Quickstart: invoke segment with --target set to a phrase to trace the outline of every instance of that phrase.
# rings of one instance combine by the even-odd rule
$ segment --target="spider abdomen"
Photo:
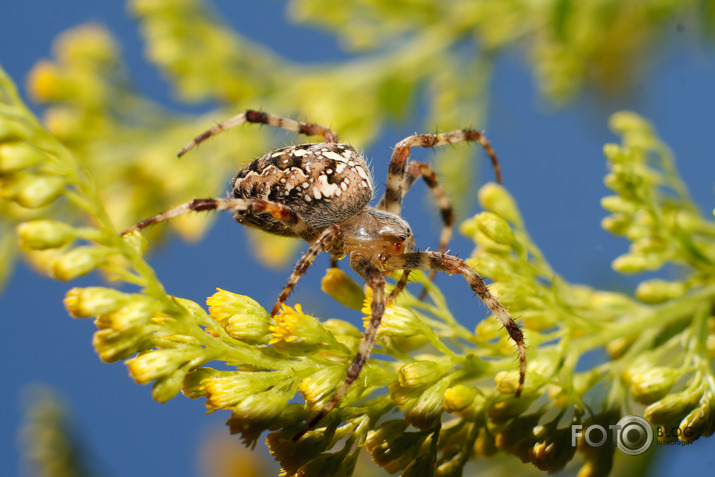
[[[353,147],[343,144],[318,143],[296,145],[276,150],[260,157],[240,170],[233,182],[233,198],[261,199],[286,205],[299,215],[314,229],[321,230],[331,225],[343,222],[367,206],[373,195],[373,183],[367,164],[361,155]],[[266,213],[250,213],[242,210],[234,215],[237,221],[279,235],[294,236],[292,230],[279,220]]]

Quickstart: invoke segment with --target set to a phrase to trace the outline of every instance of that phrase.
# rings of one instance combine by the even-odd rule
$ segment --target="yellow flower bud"
[[[648,270],[656,270],[661,266],[665,258],[666,257],[658,257],[651,254],[647,255],[629,253],[617,257],[612,263],[612,268],[616,271],[625,274],[639,273]]]
[[[649,122],[639,115],[631,111],[620,111],[611,115],[609,122],[609,127],[618,134],[624,134],[634,132],[638,132],[650,134],[652,132],[653,128],[650,122]]]
[[[107,250],[89,246],[81,246],[55,258],[52,264],[51,273],[54,278],[61,280],[69,280],[89,273],[95,269],[103,263],[107,254]]]
[[[260,406],[257,410],[260,416],[264,416],[265,418],[260,417],[256,420],[252,415],[248,415],[235,411],[226,423],[229,427],[231,434],[241,434],[244,443],[248,448],[253,448],[257,442],[262,432],[269,428],[274,429],[283,428],[283,430],[272,434],[274,436],[283,433],[287,427],[290,429],[292,425],[306,419],[307,413],[302,405],[297,403],[279,405],[278,396],[272,395],[266,399],[266,407]],[[273,412],[271,408],[277,408],[280,412],[276,417],[271,419],[268,414],[263,414],[262,409],[269,413]],[[265,443],[270,445],[276,442],[269,436]],[[274,447],[271,447],[271,452],[275,454]],[[292,439],[287,439],[292,443]]]
[[[290,393],[280,392],[276,387],[269,390],[253,394],[243,399],[240,403],[233,407],[233,416],[238,416],[245,420],[256,420],[269,421],[279,416],[291,397]]]
[[[428,385],[441,378],[444,372],[445,367],[437,363],[430,361],[423,360],[405,364],[400,368],[398,373],[400,386],[407,388],[415,388]]]
[[[274,315],[274,324],[267,327],[274,337],[268,342],[276,348],[287,350],[290,347],[301,347],[307,349],[311,349],[335,343],[334,337],[322,326],[319,320],[302,312],[301,304],[297,304],[294,309],[287,305],[283,304],[278,314]]]
[[[271,320],[270,316],[263,307],[250,297],[245,296],[218,289],[217,293],[207,299],[206,303],[209,307],[209,312],[213,318],[217,320],[231,337],[244,341],[254,343],[268,343],[271,335],[269,328]]]
[[[681,373],[677,370],[671,368],[661,367],[656,367],[631,375],[631,389],[634,399],[643,404],[650,404],[666,395]]]
[[[498,320],[490,319],[486,318],[488,319],[484,319],[477,324],[475,328],[475,335],[479,341],[485,342],[490,341],[496,338],[500,338],[502,326]]]
[[[440,419],[443,412],[444,395],[449,383],[448,378],[436,383],[425,390],[404,413],[405,420],[411,425],[421,430],[427,430],[433,428]]]
[[[680,431],[679,439],[683,442],[688,444],[693,442],[701,436],[708,437],[712,435],[715,430],[715,406],[712,399],[706,398],[701,401],[697,408],[690,412],[681,422],[679,427]]]
[[[623,214],[627,216],[633,215],[638,209],[638,204],[632,201],[616,195],[603,197],[601,200],[601,205],[604,209],[614,213],[615,214]]]
[[[477,389],[471,386],[459,384],[460,385],[452,386],[445,391],[444,404],[444,410],[450,413],[454,413],[462,411],[472,404],[478,396],[481,397],[478,393]]]
[[[45,155],[25,142],[14,142],[10,143],[0,144],[0,171],[5,172],[12,172],[21,170],[42,162],[45,160]]]
[[[67,96],[67,86],[57,67],[53,62],[46,60],[41,60],[35,64],[28,76],[27,87],[29,93],[33,100],[40,102],[61,99]]]
[[[702,389],[696,388],[668,395],[647,407],[644,412],[644,417],[654,425],[673,425],[674,421],[680,420],[687,413],[697,405],[703,393]]]
[[[59,139],[67,141],[77,137],[85,131],[87,118],[74,109],[58,106],[49,109],[45,115],[45,124],[48,131],[53,135]]]
[[[616,235],[625,235],[629,230],[632,224],[632,219],[628,216],[619,213],[615,213],[602,219],[601,223],[601,227],[606,230]]]
[[[525,328],[531,331],[543,331],[552,328],[558,321],[556,314],[549,310],[543,309],[527,309],[518,312],[518,318],[522,323]]]
[[[493,213],[489,212],[481,212],[475,218],[478,229],[496,243],[511,246],[515,244],[515,238],[511,229],[505,220]]]
[[[614,360],[620,358],[628,349],[630,347],[634,340],[632,337],[620,337],[613,340],[606,345],[606,350],[610,357]]]
[[[496,388],[498,392],[504,395],[514,395],[518,388],[520,376],[518,371],[501,371],[495,376],[495,380]]]
[[[112,329],[119,331],[126,331],[132,328],[142,326],[150,321],[153,316],[159,311],[161,307],[160,303],[147,297],[142,297],[134,295],[129,302],[117,309],[113,310],[102,317],[102,319],[107,321]]]
[[[411,310],[401,306],[395,305],[394,302],[386,307],[377,336],[385,335],[394,337],[398,336],[405,337],[413,336],[421,333],[424,325],[417,315]],[[363,318],[364,327],[368,327],[371,315],[371,298],[372,294],[368,292],[362,311],[365,315]]]
[[[316,412],[324,408],[327,403],[332,399],[333,395],[337,389],[344,380],[346,375],[346,370],[344,366],[340,365],[336,365],[323,368],[302,380],[299,385],[299,392],[303,395],[307,405],[311,412]],[[353,391],[353,385],[349,393]]]
[[[515,201],[503,186],[495,183],[487,183],[479,191],[478,195],[480,204],[483,208],[492,212],[510,222],[517,225],[521,223],[521,218]]]
[[[251,396],[274,388],[281,389],[291,381],[284,373],[270,372],[212,371],[212,374],[201,381],[201,387],[207,399],[206,405],[211,409],[221,409],[232,408]],[[195,376],[191,381],[195,383]]]
[[[146,339],[146,336],[136,333],[127,333],[121,332],[111,329],[101,329],[93,335],[93,345],[99,357],[103,362],[112,363],[122,359],[126,359],[142,349]]]
[[[331,268],[327,270],[321,282],[321,287],[322,291],[329,295],[338,302],[350,308],[358,310],[362,309],[362,304],[365,299],[365,295],[361,287],[350,278],[345,272],[338,268]]]
[[[112,37],[102,25],[93,23],[78,26],[64,33],[59,37],[55,48],[58,57],[61,63],[88,65],[95,63],[114,63],[118,54],[118,49]]]
[[[176,396],[180,390],[181,386],[186,374],[186,370],[178,370],[178,371],[163,377],[157,379],[152,387],[152,397],[155,401],[163,403],[168,401]]]
[[[76,318],[83,317],[89,317],[113,311],[122,306],[129,299],[129,295],[110,288],[100,287],[88,287],[86,288],[73,288],[67,292],[64,300],[64,304],[71,316]]]
[[[687,292],[687,288],[685,284],[681,282],[673,282],[657,279],[651,279],[640,283],[637,288],[635,293],[637,298],[646,303],[653,304],[661,303],[682,296]]]
[[[42,250],[60,247],[66,244],[75,238],[75,229],[69,225],[62,222],[50,220],[36,220],[34,221],[18,224],[17,231],[21,246],[26,249]]]
[[[39,176],[31,174],[22,173],[16,175],[8,185],[0,190],[2,198],[13,200],[23,207],[32,209],[42,207],[47,205],[54,201],[63,191],[65,183],[63,179],[57,177],[43,176]]]
[[[491,253],[491,250],[485,253],[485,249],[478,249],[475,257],[466,260],[467,264],[473,268],[481,275],[488,277],[493,280],[509,279],[515,274],[514,269],[515,264],[511,257],[507,255],[498,255]]]
[[[126,360],[126,364],[130,374],[138,384],[145,384],[152,381],[174,373],[180,367],[184,367],[184,365],[194,357],[185,349],[155,349],[140,354],[133,358]]]
[[[148,242],[141,232],[136,230],[126,235],[122,236],[122,240],[130,246],[138,255],[142,256],[146,251],[148,247]]]

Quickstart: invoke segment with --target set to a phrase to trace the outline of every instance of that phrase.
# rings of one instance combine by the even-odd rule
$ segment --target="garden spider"
[[[371,316],[357,353],[348,369],[346,378],[331,400],[296,438],[312,428],[337,405],[360,374],[373,347],[386,304],[403,289],[411,270],[426,270],[460,274],[504,327],[518,348],[520,375],[516,396],[520,395],[524,385],[526,362],[522,331],[507,311],[489,291],[481,277],[461,259],[445,253],[453,222],[452,209],[430,166],[409,159],[410,147],[432,147],[467,141],[477,141],[489,154],[499,181],[501,175],[496,156],[486,138],[478,131],[467,129],[438,134],[416,134],[398,142],[392,153],[384,196],[375,208],[367,206],[374,193],[373,181],[365,160],[352,146],[339,143],[336,133],[321,125],[299,122],[262,112],[249,110],[215,126],[194,139],[179,152],[180,157],[203,141],[225,130],[247,122],[269,125],[309,136],[322,136],[323,142],[289,146],[266,154],[244,167],[233,181],[232,198],[196,199],[143,221],[124,231],[123,235],[192,211],[231,210],[237,222],[275,234],[304,239],[311,245],[300,259],[271,312],[274,316],[320,251],[330,253],[334,261],[349,256],[349,263],[372,290]],[[410,226],[400,216],[403,195],[420,176],[435,196],[444,222],[439,251],[412,252],[414,241]],[[402,270],[401,278],[389,297],[385,296],[385,274]]]

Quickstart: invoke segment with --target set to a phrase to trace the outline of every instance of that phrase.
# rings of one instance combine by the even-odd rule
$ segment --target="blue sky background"
[[[709,216],[714,206],[715,158],[712,139],[715,132],[715,54],[693,40],[686,22],[684,32],[676,32],[676,22],[663,32],[665,50],[627,96],[607,100],[588,93],[564,110],[551,111],[537,94],[529,71],[516,52],[500,59],[492,83],[490,113],[485,128],[501,160],[506,185],[518,202],[530,232],[556,271],[570,281],[631,292],[639,278],[622,278],[610,270],[610,261],[627,249],[628,243],[603,231],[599,225],[604,213],[598,202],[608,191],[601,181],[607,169],[601,151],[604,143],[618,141],[607,129],[607,116],[620,109],[631,109],[651,119],[676,156],[678,166],[700,208]],[[60,303],[69,285],[40,277],[21,264],[0,299],[0,357],[3,371],[0,407],[0,461],[8,475],[20,474],[18,433],[23,405],[22,389],[31,383],[45,383],[57,389],[69,403],[80,437],[91,451],[98,469],[108,476],[151,475],[198,476],[198,444],[213,432],[225,433],[226,412],[205,416],[202,403],[179,397],[162,405],[151,400],[151,387],[135,385],[122,364],[101,364],[90,343],[95,328],[90,321],[71,320]],[[34,62],[50,55],[51,41],[62,31],[88,21],[100,21],[119,38],[129,70],[141,93],[184,112],[188,108],[175,105],[158,73],[143,60],[136,26],[120,2],[26,0],[4,4],[0,33],[0,63],[21,86]],[[253,259],[243,230],[224,215],[201,244],[189,245],[173,240],[150,260],[170,293],[202,303],[217,286],[254,297],[264,304],[272,304],[290,269],[267,271]],[[282,2],[216,2],[226,21],[248,37],[261,42],[292,60],[321,62],[345,57],[332,37],[286,23]],[[689,447],[660,448],[657,475],[702,471],[715,466],[715,439],[702,439]],[[327,262],[324,258],[306,277],[295,295],[309,313],[332,317],[344,311],[319,292],[319,281]],[[368,151],[378,184],[383,184],[391,145],[422,127],[425,118],[417,118],[409,124],[390,127]],[[421,196],[422,187],[407,200],[405,215],[415,229],[419,246],[435,245],[440,230]],[[484,316],[481,310],[474,314],[475,300],[459,279],[439,278],[453,307],[476,320]],[[472,251],[472,245],[458,237],[451,249],[464,257]],[[95,284],[94,277],[72,285]],[[485,164],[483,178],[493,177]],[[193,111],[209,111],[211,104]]]

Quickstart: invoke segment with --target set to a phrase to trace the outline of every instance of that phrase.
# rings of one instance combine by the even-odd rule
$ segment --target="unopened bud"
[[[625,235],[629,230],[632,224],[632,221],[630,217],[620,213],[613,213],[615,214],[606,217],[602,219],[601,223],[601,227],[615,235]]]
[[[425,360],[421,360],[406,364],[400,368],[398,373],[400,386],[407,388],[415,388],[429,385],[441,377],[444,371],[444,367],[437,363]]]
[[[41,176],[30,174],[22,174],[15,177],[3,192],[2,197],[8,199],[13,200],[23,207],[32,209],[42,207],[47,205],[54,201],[63,191],[65,183],[63,179],[57,177]]]
[[[702,389],[699,388],[695,389],[690,389],[680,392],[668,395],[647,407],[644,412],[644,417],[654,425],[658,425],[662,424],[671,425],[675,421],[682,419],[684,415],[694,408],[698,403],[703,393]]]
[[[462,411],[472,404],[478,396],[478,393],[477,389],[471,386],[464,385],[458,384],[460,385],[453,386],[447,389],[445,393],[444,404],[444,408],[446,412],[453,413]]]
[[[0,171],[5,172],[12,172],[24,169],[30,167],[43,161],[45,158],[44,154],[26,143],[22,142],[14,142],[8,143],[0,144]]]
[[[603,150],[603,154],[610,160],[615,163],[624,161],[625,155],[620,145],[611,143],[609,143],[604,145]]]
[[[302,312],[301,304],[296,304],[294,308],[283,304],[278,314],[274,316],[274,324],[267,327],[273,336],[270,342],[275,348],[280,349],[288,347],[296,347],[311,348],[334,343],[334,339],[330,333],[324,328],[320,321],[313,317]]]
[[[150,350],[126,361],[126,364],[131,375],[138,384],[145,384],[173,373],[180,367],[188,362],[186,350],[180,349],[160,349],[158,350]]]
[[[75,229],[69,225],[62,222],[50,220],[33,220],[35,221],[25,222],[18,225],[17,230],[21,246],[26,249],[43,250],[60,247],[66,244],[75,238]]]
[[[345,367],[336,365],[323,368],[302,380],[299,385],[299,392],[303,395],[307,405],[312,412],[322,409],[332,397],[335,391],[345,378]]]
[[[148,242],[141,232],[135,229],[134,231],[122,236],[122,240],[129,245],[129,247],[135,251],[138,255],[142,256],[146,251],[148,247]]]
[[[73,288],[67,292],[64,300],[64,304],[71,316],[76,318],[83,317],[90,317],[110,312],[115,310],[120,307],[129,299],[128,295],[113,289],[104,287],[89,287],[85,288]]]
[[[488,212],[482,212],[476,216],[476,223],[479,230],[496,243],[512,246],[515,242],[515,238],[511,229],[506,221],[494,213]]]
[[[142,297],[134,295],[131,300],[123,306],[108,313],[102,316],[102,320],[106,321],[111,328],[118,331],[125,331],[135,327],[141,326],[149,322],[151,319],[161,308],[159,302],[153,300],[147,297]]]
[[[483,208],[490,211],[514,224],[521,224],[521,218],[515,201],[503,186],[495,183],[486,183],[479,191],[478,196],[480,204]]]
[[[634,399],[643,404],[650,404],[666,395],[681,373],[673,368],[659,367],[655,367],[635,374],[631,376],[631,389]]]
[[[634,202],[626,199],[620,196],[613,195],[604,197],[601,200],[601,206],[605,209],[613,213],[624,214],[627,216],[633,215],[638,209],[638,205]]]
[[[93,339],[93,345],[99,357],[103,362],[112,363],[122,359],[125,359],[144,349],[146,341],[146,336],[136,333],[128,333],[120,332],[110,328],[106,329],[101,329],[94,334]]]
[[[637,254],[625,254],[616,258],[612,263],[612,268],[616,271],[625,274],[639,273],[648,270],[657,270],[663,263],[666,257],[662,257],[651,254],[647,255]]]
[[[42,60],[33,67],[28,76],[27,87],[30,94],[34,100],[39,102],[60,99],[66,96],[68,91],[66,81],[63,80],[59,71],[56,65],[50,61],[46,60]]]
[[[104,262],[107,252],[106,250],[95,247],[87,246],[81,246],[55,258],[52,264],[51,273],[53,277],[62,280],[68,280],[90,273]]]
[[[652,279],[640,283],[637,288],[635,293],[637,298],[646,303],[653,304],[661,303],[682,296],[686,293],[687,289],[686,285],[681,282],[674,282],[658,279]]]
[[[715,411],[712,399],[704,399],[697,408],[692,411],[684,418],[680,424],[680,434],[679,439],[685,443],[691,443],[702,436],[709,437],[715,430]]]
[[[431,429],[441,417],[443,410],[444,394],[448,385],[448,380],[446,379],[427,388],[416,400],[412,406],[405,410],[404,415],[406,421],[411,425],[421,430]]]
[[[631,111],[620,111],[611,115],[609,122],[609,126],[615,133],[622,134],[633,132],[641,132],[650,134],[652,131],[652,126],[649,122],[639,115]]]
[[[345,272],[338,268],[331,268],[327,270],[321,282],[321,290],[327,294],[338,302],[352,309],[360,310],[365,299],[365,295],[361,287],[350,278]]]

